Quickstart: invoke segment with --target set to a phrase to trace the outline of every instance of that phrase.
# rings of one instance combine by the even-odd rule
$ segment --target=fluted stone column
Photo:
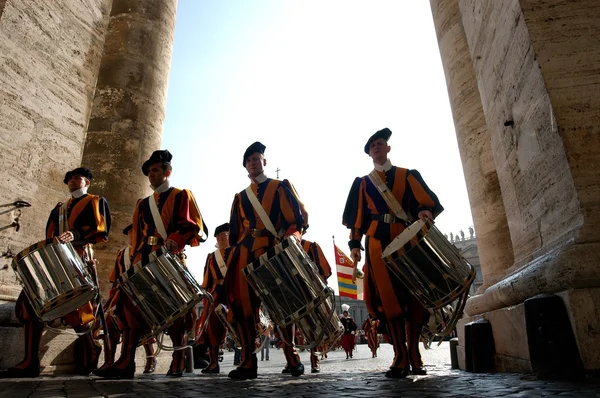
[[[600,273],[594,253],[598,248],[594,232],[587,232],[586,217],[593,221],[597,217],[598,197],[588,197],[598,188],[598,176],[590,176],[589,168],[594,168],[595,160],[585,154],[595,150],[584,148],[588,145],[598,151],[597,138],[590,138],[594,134],[585,121],[570,125],[574,132],[565,135],[560,130],[553,104],[548,91],[519,1],[515,0],[501,2],[472,0],[459,0],[463,23],[483,104],[507,216],[515,259],[511,274],[481,296],[473,298],[469,308],[482,312],[518,303],[538,293],[552,293],[574,288],[600,286]],[[578,108],[594,105],[589,91],[587,96],[566,96],[557,105],[566,120],[578,120]],[[561,54],[564,49],[553,45],[551,53]],[[566,66],[571,73],[578,68],[574,62]],[[565,21],[565,35],[574,21]],[[588,71],[587,79],[593,83],[592,71]],[[580,157],[591,163],[580,164]],[[592,83],[587,89],[594,89]]]
[[[141,172],[141,164],[152,152],[160,147],[165,115],[167,90],[175,28],[176,0],[115,0],[111,13],[104,50],[83,157],[83,164],[89,165],[97,174],[94,190],[108,199],[113,219],[113,228],[108,245],[97,245],[96,252],[99,262],[99,276],[102,290],[105,294],[109,288],[108,277],[114,265],[116,251],[126,245],[126,238],[120,231],[129,224],[137,199],[149,195],[148,179]]]
[[[595,344],[600,336],[600,271],[597,254],[600,250],[600,233],[597,227],[600,215],[600,183],[597,156],[600,147],[599,126],[599,95],[600,73],[597,68],[600,52],[597,45],[599,34],[589,26],[600,26],[600,6],[592,1],[458,0],[460,16],[485,119],[511,240],[514,263],[501,280],[469,300],[465,311],[468,315],[488,318],[493,325],[496,361],[499,370],[517,371],[530,370],[529,344],[525,329],[524,301],[541,293],[559,293],[566,305],[585,369],[600,369],[600,351]],[[435,22],[439,32],[450,32],[452,23]],[[436,19],[443,15],[442,3],[432,2]],[[439,35],[442,56],[451,60],[454,53],[444,54],[444,35]],[[446,68],[449,86],[458,78]],[[451,44],[455,52],[461,52],[460,40]],[[478,141],[470,140],[466,146],[475,148]]]
[[[459,149],[462,161],[477,239],[483,282],[480,292],[499,281],[513,262],[513,254],[505,211],[497,175],[488,131],[470,55],[463,28],[458,0],[430,0],[453,116]]]
[[[109,13],[112,0],[92,0],[84,2],[65,0],[48,1],[44,0],[0,0],[0,167],[3,171],[0,193],[0,253],[10,252],[14,254],[45,238],[45,227],[50,212],[58,202],[69,199],[68,187],[63,183],[65,172],[81,165],[81,159]],[[12,367],[23,358],[23,331],[14,314],[15,301],[21,290],[10,264],[12,258],[0,256],[0,368]],[[44,332],[40,353],[43,372],[73,370],[75,366],[72,356],[73,335]],[[19,209],[12,205],[17,200],[27,201],[32,206]],[[20,229],[11,226],[16,218]]]

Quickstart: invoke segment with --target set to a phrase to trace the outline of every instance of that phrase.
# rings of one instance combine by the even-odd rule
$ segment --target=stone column
[[[600,75],[598,68],[600,61],[600,2],[593,0],[572,0],[568,2],[553,0],[521,0],[520,4],[531,42],[552,107],[558,133],[561,139],[583,218],[583,223],[576,233],[576,240],[580,243],[600,242],[600,195],[598,151],[600,147]]]
[[[463,28],[458,0],[430,0],[432,12],[452,110],[457,138],[475,227],[483,280],[483,284],[479,292],[498,282],[513,263],[513,254],[505,211],[497,175],[488,131],[470,55]]]
[[[155,150],[160,148],[166,105],[167,90],[175,28],[176,0],[120,0],[113,4],[88,131],[82,162],[93,169],[98,177],[94,181],[93,191],[102,195],[108,199],[113,219],[113,227],[108,245],[97,245],[96,252],[99,262],[99,276],[103,294],[109,289],[108,278],[114,264],[116,251],[126,245],[126,238],[120,231],[129,224],[137,200],[149,194],[148,180],[141,172],[141,164]]]
[[[0,168],[3,172],[0,194],[0,254],[5,253],[0,259],[0,362],[0,368],[12,367],[23,358],[23,330],[14,315],[14,303],[21,288],[10,265],[11,259],[6,252],[16,253],[45,238],[45,228],[49,213],[58,202],[68,199],[69,193],[63,179],[66,171],[80,166],[86,133],[109,13],[112,0],[93,0],[84,2],[64,0],[51,1],[35,0],[25,2],[18,0],[0,1],[0,112]],[[41,365],[45,373],[57,368],[66,369],[75,365],[71,359],[73,335],[45,333],[41,345]],[[29,202],[31,207],[17,208],[11,204],[18,200]],[[10,225],[18,218],[19,229]]]
[[[597,217],[598,199],[587,196],[598,189],[598,179],[586,170],[596,162],[586,153],[598,150],[597,138],[581,139],[594,134],[585,127],[589,121],[582,122],[577,133],[563,134],[559,128],[551,98],[518,0],[502,1],[459,0],[463,23],[486,118],[510,231],[515,261],[511,274],[481,296],[472,298],[469,308],[479,313],[519,303],[538,293],[554,293],[573,288],[600,286],[600,272],[593,254],[598,248],[593,232],[586,232],[586,216],[593,220]],[[577,107],[593,105],[588,93],[587,103],[584,94],[577,97],[566,97],[557,104],[565,120],[577,120]],[[591,165],[582,165],[579,158],[570,160],[571,154],[567,149],[589,161]],[[595,149],[582,150],[587,144]],[[557,57],[563,49],[556,48]],[[571,71],[578,66],[568,65]],[[572,123],[572,129],[579,128]]]

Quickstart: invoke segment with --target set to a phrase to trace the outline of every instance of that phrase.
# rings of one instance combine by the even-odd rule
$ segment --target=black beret
[[[221,225],[220,225],[215,229],[214,236],[215,237],[220,233],[224,232],[228,232],[230,228],[229,223],[225,223]]]
[[[74,175],[79,175],[84,177],[90,180],[93,178],[91,170],[87,168],[83,167],[80,167],[68,172],[67,172],[64,178],[64,184],[68,184],[69,179]]]
[[[172,154],[167,150],[157,150],[152,153],[150,158],[143,163],[142,168],[144,175],[148,176],[149,167],[153,164],[158,163],[165,164],[170,162],[172,158]]]
[[[392,134],[391,129],[390,131],[388,127],[378,131],[370,137],[365,145],[364,150],[366,154],[369,154],[370,144],[371,146],[372,142],[380,138],[382,138],[387,142]]]
[[[130,224],[123,229],[123,234],[125,235],[129,234],[127,233],[132,230],[133,226],[134,225]]]
[[[243,164],[244,168],[246,165],[246,161],[250,155],[251,156],[253,153],[257,153],[264,154],[266,147],[266,146],[261,143],[257,141],[250,145],[246,150],[244,154],[243,160]]]

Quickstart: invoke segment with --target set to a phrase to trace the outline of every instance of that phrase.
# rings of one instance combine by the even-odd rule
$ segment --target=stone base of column
[[[67,332],[58,334],[45,329],[40,346],[40,359],[41,373],[45,375],[67,375],[76,374],[76,366],[74,358],[74,349],[76,336]],[[4,301],[0,300],[0,369],[5,369],[14,366],[22,360],[24,355],[23,338],[23,328],[14,315],[15,302]],[[162,350],[157,357],[157,366],[154,374],[166,374],[170,366],[172,352]],[[144,348],[140,346],[136,352],[136,373],[142,374],[145,366],[146,358]],[[165,335],[164,344],[171,345],[170,339]],[[118,345],[116,353],[118,358],[122,347]],[[99,366],[105,361],[103,352],[100,359]],[[65,332],[73,329],[61,327]]]
[[[497,372],[510,372],[529,373],[533,372],[526,326],[525,308],[524,303],[503,308],[473,316],[466,316],[459,321],[457,326],[458,338],[457,354],[460,369],[466,370],[465,339],[465,325],[482,318],[486,319],[491,322],[495,349],[495,366]],[[564,302],[571,324],[574,336],[578,346],[583,366],[586,371],[595,371],[600,370],[600,348],[597,343],[600,339],[600,288],[590,288],[588,289],[574,289],[556,293]]]

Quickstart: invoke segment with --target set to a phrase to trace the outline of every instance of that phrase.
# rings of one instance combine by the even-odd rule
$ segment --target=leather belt
[[[164,241],[162,238],[154,236],[147,236],[145,240],[147,244],[151,246],[160,245],[164,245]]]
[[[269,231],[265,229],[245,228],[244,233],[250,235],[255,238],[260,237],[265,237],[272,236],[272,235]]]
[[[371,215],[371,220],[376,221],[380,221],[386,223],[404,223],[404,220],[398,218],[393,214],[375,214]]]

